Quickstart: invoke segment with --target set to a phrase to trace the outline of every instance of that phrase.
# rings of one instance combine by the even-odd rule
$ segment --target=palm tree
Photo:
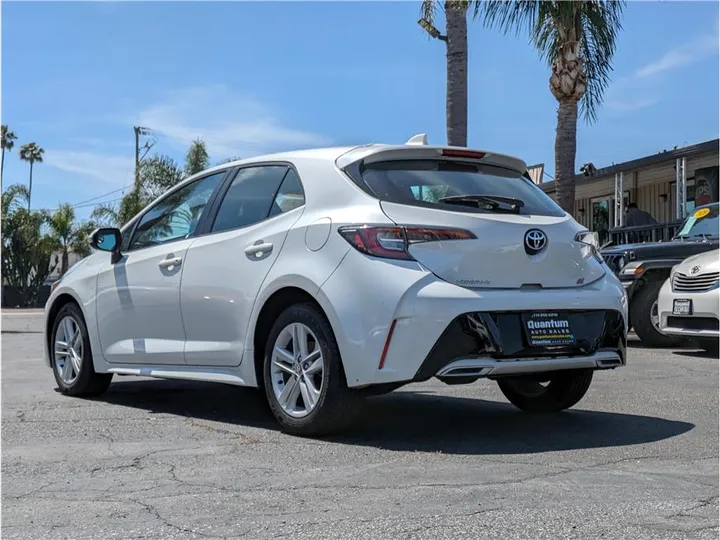
[[[7,125],[2,125],[0,128],[0,146],[2,150],[2,155],[0,163],[0,192],[2,192],[2,181],[4,166],[4,154],[5,150],[11,151],[14,146],[14,142],[17,138],[14,132],[9,130]]]
[[[35,142],[31,142],[22,146],[20,149],[20,159],[30,163],[30,172],[28,192],[28,210],[30,209],[32,188],[33,167],[34,163],[42,163],[43,159],[44,149],[38,146]]]
[[[482,5],[487,25],[498,25],[506,32],[513,28],[518,32],[524,28],[528,31],[531,42],[551,67],[550,90],[558,102],[555,148],[555,184],[559,205],[567,212],[572,212],[575,198],[575,181],[576,137],[579,104],[584,117],[590,123],[594,122],[612,71],[611,62],[615,51],[617,34],[622,29],[621,20],[625,1],[591,0],[587,1],[567,0],[546,1],[534,0],[489,0]]]
[[[61,267],[60,276],[64,275],[67,271],[69,266],[69,254],[72,252],[83,256],[89,254],[89,248],[88,237],[94,228],[94,224],[89,222],[79,224],[75,222],[75,213],[73,208],[70,204],[66,203],[60,206],[49,218],[49,226],[51,235],[55,242],[57,247],[61,250]]]
[[[467,74],[468,55],[467,34],[467,15],[469,7],[474,4],[476,15],[482,2],[465,0],[445,0],[442,6],[446,21],[446,34],[442,35],[433,24],[436,13],[440,7],[440,3],[436,0],[423,0],[421,8],[421,17],[418,23],[431,37],[446,42],[446,68],[447,74],[446,107],[446,124],[448,145],[466,147],[467,143],[467,95],[468,91]]]
[[[186,155],[185,162],[185,175],[190,176],[206,169],[209,167],[209,157],[205,142],[198,138],[192,142]]]

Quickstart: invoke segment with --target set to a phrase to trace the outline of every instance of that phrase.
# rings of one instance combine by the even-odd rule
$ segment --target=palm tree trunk
[[[61,269],[60,276],[62,276],[67,272],[69,263],[69,257],[68,248],[64,247],[62,252]]]
[[[572,215],[574,207],[575,195],[575,178],[576,140],[578,109],[578,102],[572,98],[567,98],[560,101],[557,114],[557,121],[555,145],[555,184],[558,203],[561,208]]]
[[[5,149],[3,146],[2,151],[2,156],[0,162],[0,193],[2,193],[3,174],[4,170],[4,155]]]
[[[29,179],[28,200],[28,211],[30,211],[31,203],[32,186],[33,166],[33,161],[30,161],[30,175]]]
[[[447,136],[449,146],[467,147],[467,70],[468,56],[467,33],[467,6],[462,2],[446,0],[445,5],[447,42],[446,47],[447,81],[446,110]]]

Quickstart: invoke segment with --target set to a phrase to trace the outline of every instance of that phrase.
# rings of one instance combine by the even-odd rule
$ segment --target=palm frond
[[[590,122],[597,121],[597,113],[602,101],[602,97],[610,82],[610,75],[612,71],[612,59],[616,49],[617,36],[622,27],[621,17],[625,7],[625,1],[597,1],[586,2],[582,20],[582,43],[581,52],[585,66],[588,84],[587,89],[581,104],[581,113]]]
[[[23,184],[12,184],[2,194],[2,214],[3,218],[20,206],[26,206],[28,200],[30,196],[27,186]]]
[[[43,160],[44,149],[40,147],[34,142],[30,142],[20,147],[20,151],[19,156],[21,160],[30,162],[31,163],[41,163]]]
[[[91,214],[91,219],[96,220],[102,224],[114,225],[118,225],[118,211],[116,207],[109,203],[99,205],[94,208]]]
[[[14,146],[14,142],[17,138],[16,134],[12,131],[11,131],[7,125],[2,125],[0,128],[0,147],[9,151],[11,151]]]
[[[562,0],[550,1],[528,0],[488,0],[476,11],[482,14],[484,25],[500,28],[505,34],[513,30],[518,34],[524,31],[543,59],[552,67],[565,44],[577,42],[587,81],[587,87],[580,103],[582,116],[590,123],[596,121],[603,95],[609,83],[618,32],[622,29],[621,17],[626,4],[625,0]]]
[[[440,8],[440,4],[438,0],[423,0],[421,4],[420,15],[420,19],[428,21],[429,23],[433,23],[435,19],[437,13]]]

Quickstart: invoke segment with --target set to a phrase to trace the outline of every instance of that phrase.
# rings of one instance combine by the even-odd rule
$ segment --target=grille
[[[678,272],[673,276],[672,287],[674,291],[702,292],[710,290],[717,286],[720,278],[720,273],[718,272],[700,274],[692,276],[689,276]]]
[[[624,256],[621,254],[603,254],[603,258],[608,267],[617,275],[621,269],[623,262]]]

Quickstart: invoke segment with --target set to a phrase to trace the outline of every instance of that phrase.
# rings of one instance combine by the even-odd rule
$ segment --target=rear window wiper
[[[519,199],[508,197],[492,195],[458,195],[456,196],[441,197],[438,201],[442,203],[468,206],[487,209],[493,211],[519,213],[521,208],[526,204]]]

